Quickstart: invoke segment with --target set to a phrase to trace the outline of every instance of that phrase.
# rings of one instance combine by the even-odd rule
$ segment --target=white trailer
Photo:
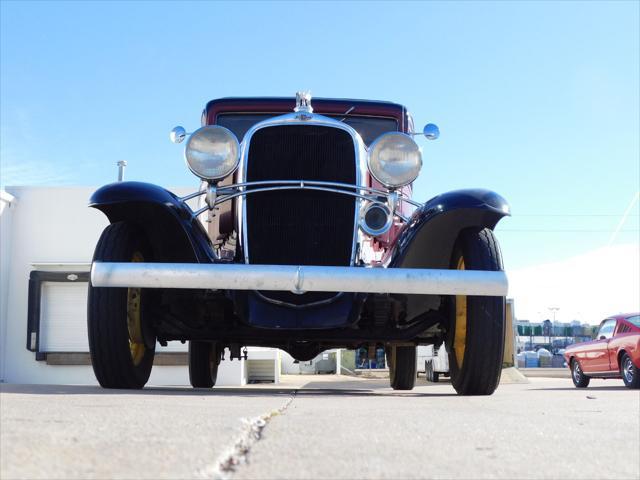
[[[444,342],[439,346],[434,345],[420,346],[417,347],[417,371],[420,373],[424,373],[428,382],[438,382],[440,375],[449,376],[449,363],[448,354]]]

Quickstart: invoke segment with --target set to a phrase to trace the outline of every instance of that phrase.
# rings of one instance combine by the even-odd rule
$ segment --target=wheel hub
[[[142,332],[141,309],[141,288],[127,288],[127,322],[129,341],[129,346],[130,352],[134,365],[139,365],[143,358],[146,349]],[[132,255],[131,262],[143,262],[144,258],[140,252],[136,252]]]
[[[466,344],[467,324],[467,297],[462,295],[456,295],[455,300],[455,332],[453,346],[458,367],[461,368],[464,360]],[[465,265],[464,258],[460,257],[457,264],[457,270],[465,270]]]
[[[582,375],[580,367],[577,361],[576,361],[574,365],[573,372],[574,377],[575,381],[579,383],[581,379]]]
[[[633,381],[633,366],[632,362],[630,358],[627,358],[624,365],[623,369],[623,373],[627,382],[629,383]]]

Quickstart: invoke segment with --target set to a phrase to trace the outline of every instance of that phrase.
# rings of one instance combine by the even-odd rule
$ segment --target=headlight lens
[[[397,132],[391,132],[382,135],[375,140],[369,148],[368,165],[370,171],[374,178],[387,187],[392,188],[402,187],[414,181],[419,174],[422,164],[422,156],[419,147],[411,137],[405,134]]]
[[[218,180],[228,176],[237,168],[239,161],[239,143],[234,134],[226,128],[219,126],[204,126],[194,132],[189,138],[185,147],[185,160],[190,170],[199,177],[205,180]]]

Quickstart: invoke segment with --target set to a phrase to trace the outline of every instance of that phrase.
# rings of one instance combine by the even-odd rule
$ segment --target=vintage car
[[[282,348],[303,362],[330,348],[365,348],[373,356],[378,348],[386,349],[393,389],[413,389],[416,376],[416,345],[446,342],[451,355],[451,381],[459,394],[492,394],[499,382],[503,354],[507,281],[493,228],[510,210],[505,199],[486,189],[450,191],[422,203],[411,198],[412,184],[422,168],[422,153],[413,136],[439,137],[439,128],[429,123],[421,133],[413,132],[413,120],[403,105],[378,101],[314,99],[305,91],[293,98],[227,98],[209,101],[202,115],[202,127],[189,135],[179,126],[169,136],[176,144],[185,140],[185,165],[201,180],[200,189],[182,198],[153,184],[125,181],[103,186],[92,195],[89,205],[102,211],[111,222],[98,241],[92,265],[88,304],[88,332],[93,369],[101,386],[109,388],[141,388],[149,380],[156,342],[189,341],[189,371],[191,386],[205,388],[214,386],[218,367],[227,349],[230,360],[246,357],[246,345]]]
[[[584,388],[588,386],[591,378],[621,378],[627,387],[636,389],[640,387],[640,313],[632,313],[612,316],[602,321],[595,340],[568,346],[564,353],[565,360],[570,368],[574,385],[579,388]]]

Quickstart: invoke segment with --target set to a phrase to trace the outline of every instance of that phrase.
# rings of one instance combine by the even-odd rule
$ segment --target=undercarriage
[[[324,350],[335,348],[353,349],[373,345],[382,346],[393,343],[408,345],[430,344],[441,342],[447,329],[446,301],[437,297],[432,300],[436,303],[442,303],[442,311],[434,310],[407,321],[402,305],[407,301],[398,295],[372,294],[358,300],[359,319],[344,328],[300,329],[290,329],[256,328],[250,325],[234,312],[234,305],[227,293],[222,292],[165,290],[151,293],[160,296],[160,300],[147,316],[154,322],[146,328],[152,328],[160,344],[176,340],[184,342],[189,340],[215,342],[231,350],[233,346],[259,346],[279,348],[287,351],[298,360],[308,360]],[[315,352],[310,358],[310,352]]]

